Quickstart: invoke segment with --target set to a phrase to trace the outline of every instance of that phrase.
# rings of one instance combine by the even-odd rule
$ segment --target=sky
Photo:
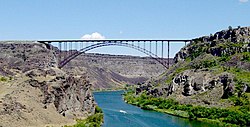
[[[242,26],[250,26],[250,0],[38,0],[0,0],[0,40],[24,40],[57,39],[104,38],[102,39],[191,39],[202,36],[212,34],[223,29],[227,29],[229,25],[233,27]],[[93,50],[92,52],[123,54],[132,54],[143,55],[133,49],[121,48],[120,46],[118,51],[116,46],[108,48],[107,47]],[[171,54],[172,57],[181,47],[171,45],[173,48]]]

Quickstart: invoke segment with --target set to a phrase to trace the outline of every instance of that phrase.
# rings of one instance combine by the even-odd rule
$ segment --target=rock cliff
[[[0,45],[0,80],[0,126],[47,126],[61,126],[74,123],[76,118],[84,118],[94,113],[96,104],[93,97],[91,90],[90,91],[91,85],[85,75],[70,75],[62,70],[57,68],[57,61],[56,52],[50,50],[44,45],[39,43],[31,42],[9,41],[11,42],[1,42]]]
[[[18,41],[14,42],[10,41],[3,41],[5,42],[0,42],[0,46],[1,50],[0,51],[1,55],[0,56],[1,68],[2,68],[0,73],[5,74],[11,74],[7,72],[11,69],[14,69],[20,71],[25,72],[29,70],[41,68],[41,69],[51,67],[55,67],[57,64],[57,59],[55,53],[47,49],[45,45],[37,43],[30,41]]]
[[[156,80],[147,81],[145,84],[139,85],[136,89],[136,93],[139,94],[144,91],[149,95],[160,97],[172,98],[184,104],[189,104],[213,106],[228,107],[235,105],[243,106],[245,105],[249,105],[250,85],[250,27],[241,27],[233,29],[223,30],[214,34],[215,35],[206,36],[192,40],[192,42],[178,52],[174,58],[175,64],[163,75]]]

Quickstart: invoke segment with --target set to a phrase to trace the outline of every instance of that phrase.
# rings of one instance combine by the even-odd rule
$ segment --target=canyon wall
[[[43,44],[32,42],[11,41],[9,42],[0,42],[0,122],[0,126],[47,126],[61,126],[75,123],[74,119],[79,118],[84,118],[94,113],[96,104],[90,89],[91,85],[85,75],[70,75],[57,67],[57,59],[55,51],[50,50]]]
[[[86,73],[88,76],[90,80],[91,84],[93,84],[94,89],[105,89],[110,88],[108,89],[119,88],[123,88],[125,84],[134,84],[143,83],[147,80],[153,78],[155,78],[160,75],[167,70],[166,69],[165,67],[155,60],[149,57],[130,56],[120,55],[97,54],[81,54],[81,55],[77,57],[68,63],[63,69],[69,73],[76,74],[81,74]],[[174,64],[173,63],[173,59],[170,59],[170,65]],[[163,60],[167,62],[167,59]]]

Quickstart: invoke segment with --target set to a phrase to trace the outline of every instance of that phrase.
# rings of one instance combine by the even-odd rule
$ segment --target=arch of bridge
[[[155,60],[165,67],[165,68],[169,68],[168,67],[163,61],[162,58],[159,57],[155,54],[145,49],[135,45],[127,43],[121,42],[114,42],[110,41],[112,42],[107,42],[97,43],[86,47],[79,50],[80,51],[75,52],[60,62],[59,67],[60,68],[61,68],[71,61],[72,60],[78,56],[87,52],[88,51],[101,47],[110,46],[122,46],[132,48],[141,52],[147,55],[151,58]]]

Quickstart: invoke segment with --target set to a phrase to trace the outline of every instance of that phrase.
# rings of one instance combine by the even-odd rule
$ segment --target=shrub
[[[245,61],[250,62],[250,53],[248,52],[245,53],[244,52],[241,60],[241,61]]]
[[[192,52],[190,56],[191,60],[192,60],[199,56],[203,53],[205,52],[203,51],[202,47],[198,47],[197,49]]]
[[[95,113],[103,113],[102,109],[98,106],[96,106],[95,109]]]
[[[0,81],[5,82],[8,80],[6,77],[2,77],[1,76]]]
[[[218,65],[216,60],[212,59],[213,60],[206,60],[202,62],[202,66],[205,68],[210,68]]]
[[[101,125],[103,122],[103,114],[101,113],[97,113],[95,114],[90,116],[86,119],[83,120],[79,119],[77,120],[77,124],[73,125],[74,126],[69,126],[65,125],[64,127],[101,127]]]
[[[207,59],[205,60],[203,60],[192,64],[191,67],[195,69],[210,68],[211,68],[218,65],[217,61],[214,59],[208,59],[210,60]]]
[[[231,56],[229,55],[223,55],[219,58],[219,62],[226,62],[230,60],[231,58]]]

